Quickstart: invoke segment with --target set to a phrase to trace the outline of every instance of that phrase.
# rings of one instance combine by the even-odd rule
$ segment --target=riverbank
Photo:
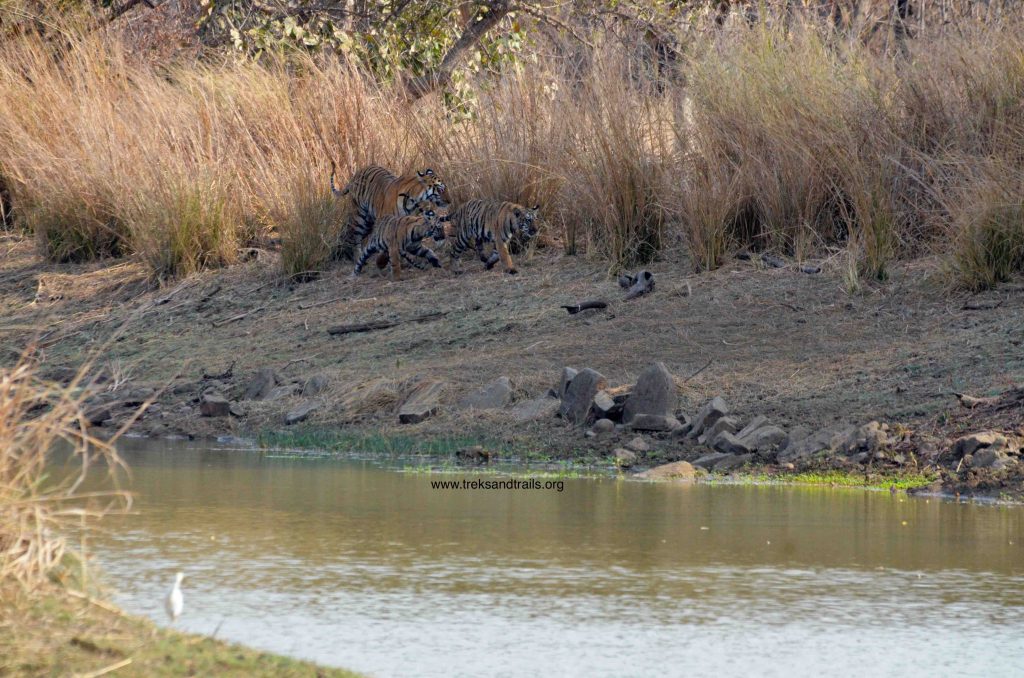
[[[691,275],[688,263],[672,253],[650,267],[658,282],[654,293],[628,302],[602,265],[547,249],[519,257],[520,276],[507,276],[473,267],[457,279],[439,271],[418,272],[398,284],[376,274],[352,282],[346,266],[333,267],[313,282],[297,284],[281,278],[277,251],[260,250],[250,263],[194,275],[163,288],[153,287],[142,264],[132,261],[58,265],[42,262],[28,240],[7,236],[0,271],[1,339],[10,357],[36,338],[45,376],[65,380],[89,354],[100,354],[94,369],[98,384],[89,415],[99,432],[117,430],[142,403],[153,401],[131,428],[137,435],[186,438],[255,437],[299,447],[329,447],[337,444],[392,446],[454,460],[478,444],[490,453],[611,465],[618,450],[637,435],[624,430],[589,437],[590,425],[573,426],[555,416],[543,398],[566,367],[595,369],[607,378],[609,393],[628,390],[648,364],[660,360],[674,376],[680,411],[693,418],[712,397],[721,396],[741,423],[763,416],[784,430],[860,427],[874,420],[888,426],[893,444],[870,470],[936,474],[946,491],[1011,497],[1024,486],[1018,463],[1004,469],[971,469],[949,455],[957,438],[981,430],[1018,437],[1022,403],[958,400],[956,394],[996,398],[1024,381],[1023,285],[1016,281],[977,295],[944,288],[940,260],[922,259],[897,266],[886,283],[848,290],[840,257],[816,260],[820,273],[802,273],[793,261],[779,269],[739,258],[716,272]],[[644,433],[650,449],[637,451],[636,469],[684,459],[710,451],[661,433]],[[745,472],[776,474],[865,469],[845,456],[810,459],[792,468],[751,458]],[[413,392],[436,382],[437,412],[412,424],[399,421],[399,411]],[[500,377],[508,377],[508,399],[497,409],[465,409],[466,400]],[[606,308],[569,315],[560,306],[594,298],[609,302]],[[371,332],[330,334],[337,325],[395,323]],[[471,451],[462,461],[478,464],[483,459]]]
[[[173,676],[332,676],[340,678],[355,678],[357,674],[342,670],[327,668],[198,635],[181,633],[157,626],[146,620],[128,615],[104,601],[73,595],[57,585],[45,585],[29,594],[11,583],[4,583],[0,602],[0,674],[16,676],[93,676],[106,675]]]

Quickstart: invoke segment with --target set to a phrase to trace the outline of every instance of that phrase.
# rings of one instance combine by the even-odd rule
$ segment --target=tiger
[[[336,165],[332,160],[330,182],[331,193],[337,197],[350,196],[354,213],[342,237],[344,249],[359,248],[372,232],[378,218],[391,215],[404,216],[413,213],[419,200],[432,199],[438,207],[447,207],[447,188],[430,167],[418,172],[413,176],[398,177],[383,167],[372,165],[358,170],[343,189],[338,189],[335,183]]]
[[[446,235],[453,239],[450,252],[450,269],[458,274],[456,263],[463,252],[472,245],[488,271],[501,259],[506,273],[513,275],[517,273],[508,250],[508,242],[518,234],[526,241],[537,234],[535,223],[540,205],[529,208],[511,202],[475,199],[466,202],[454,210],[444,221],[449,222],[445,227]],[[489,242],[494,243],[495,248],[488,257],[484,255],[483,246]]]
[[[437,242],[443,242],[445,238],[445,230],[439,216],[430,201],[419,201],[414,209],[416,213],[402,216],[393,215],[383,216],[379,218],[375,229],[367,240],[351,277],[356,278],[374,254],[380,253],[389,256],[392,270],[392,279],[398,282],[401,278],[401,259],[404,254],[414,255],[425,259],[436,268],[441,268],[441,262],[433,251],[422,244],[423,239],[430,238]],[[407,194],[401,194],[406,200]]]

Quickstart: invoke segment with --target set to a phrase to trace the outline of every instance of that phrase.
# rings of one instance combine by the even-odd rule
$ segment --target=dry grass
[[[99,441],[90,435],[82,410],[81,379],[77,377],[67,388],[36,379],[31,361],[24,357],[15,367],[0,369],[0,581],[16,580],[27,586],[38,584],[71,552],[67,539],[68,529],[84,527],[111,511],[128,507],[129,496],[117,490],[113,474],[121,464],[112,443]],[[51,456],[65,450],[70,454],[69,473],[52,475]],[[104,467],[110,482],[101,484],[112,489],[87,488],[86,480],[93,477],[97,466]]]
[[[296,57],[290,61],[187,63],[170,68],[138,60],[113,32],[66,30],[67,50],[30,36],[5,42],[0,57],[0,167],[23,225],[36,234],[41,252],[58,261],[136,253],[158,278],[234,263],[240,248],[280,234],[286,275],[327,267],[346,216],[327,191],[328,164],[335,159],[342,179],[371,161],[401,172],[431,166],[448,183],[457,202],[477,195],[540,204],[547,226],[571,252],[585,252],[617,266],[648,263],[673,243],[682,242],[697,268],[715,268],[733,248],[774,249],[803,259],[832,247],[847,248],[854,285],[863,277],[884,279],[892,260],[937,250],[948,257],[960,283],[979,289],[1019,269],[1019,188],[1024,167],[1024,65],[1017,18],[993,22],[965,19],[944,35],[921,34],[888,53],[807,22],[726,29],[712,38],[694,38],[666,76],[654,80],[627,51],[597,34],[572,64],[542,55],[471,83],[474,99],[470,117],[449,110],[438,96],[407,104],[396,90],[333,60]]]

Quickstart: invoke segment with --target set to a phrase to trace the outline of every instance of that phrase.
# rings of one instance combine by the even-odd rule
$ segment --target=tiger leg
[[[499,239],[495,244],[496,249],[505,268],[505,272],[511,275],[515,275],[517,271],[514,266],[512,260],[508,251],[507,242]]]
[[[401,277],[401,248],[396,245],[388,248],[391,260],[392,278],[395,281],[400,281]]]
[[[416,268],[420,270],[426,269],[426,264],[413,258],[413,256],[408,251],[402,251],[402,259],[407,263]]]
[[[435,253],[430,249],[420,243],[408,245],[406,249],[409,254],[412,254],[427,260],[433,267],[440,268],[441,264]],[[406,256],[404,252],[402,256]]]
[[[361,272],[366,263],[379,248],[374,244],[370,244],[364,248],[358,259],[351,277],[357,277]]]

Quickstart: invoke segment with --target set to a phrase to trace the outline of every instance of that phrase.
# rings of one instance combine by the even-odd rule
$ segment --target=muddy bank
[[[591,368],[606,380],[601,390],[615,405],[653,362],[661,362],[674,379],[676,405],[670,414],[692,419],[717,395],[727,403],[737,433],[760,416],[785,433],[836,434],[875,422],[886,438],[882,459],[869,449],[790,460],[750,458],[737,467],[787,473],[806,468],[885,468],[937,474],[949,490],[995,494],[1020,492],[1021,476],[1014,468],[974,468],[949,455],[958,437],[991,430],[1011,440],[1020,435],[1021,404],[984,401],[964,406],[955,394],[995,398],[1024,382],[1024,284],[1014,282],[975,296],[943,289],[937,263],[923,260],[900,266],[885,284],[848,294],[838,265],[830,260],[808,262],[822,271],[806,275],[794,261],[778,269],[741,259],[711,274],[691,275],[686,261],[667,259],[649,267],[658,280],[654,292],[626,302],[617,281],[601,266],[548,250],[521,259],[518,277],[473,267],[457,278],[440,271],[417,273],[397,284],[379,275],[351,282],[341,266],[304,285],[281,279],[275,253],[263,251],[245,264],[156,287],[134,262],[56,266],[39,261],[24,240],[8,238],[0,268],[0,334],[7,361],[34,339],[48,377],[66,380],[89,354],[99,353],[93,369],[98,385],[89,414],[100,431],[121,426],[142,402],[153,401],[131,427],[138,435],[200,437],[284,433],[293,441],[398,439],[444,456],[474,444],[509,453],[612,463],[636,432],[594,430],[593,418],[580,423],[552,415],[562,401],[546,402],[564,367]],[[637,469],[678,460],[695,461],[721,450],[670,431],[650,431],[651,450],[635,452]],[[604,299],[608,306],[568,315],[563,306]],[[332,327],[362,324],[377,326],[371,331],[331,335]],[[493,399],[500,407],[473,407],[472,398]]]

